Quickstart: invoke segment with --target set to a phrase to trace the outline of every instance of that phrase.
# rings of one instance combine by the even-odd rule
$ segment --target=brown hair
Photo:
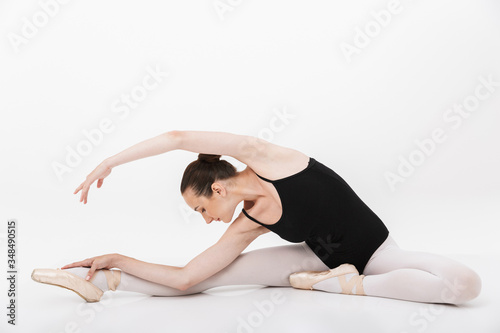
[[[225,160],[220,160],[221,155],[205,154],[200,153],[197,160],[190,163],[185,170],[181,182],[180,190],[182,195],[190,187],[194,192],[195,196],[205,196],[209,198],[212,197],[213,193],[211,186],[216,180],[223,180],[236,176],[237,170],[232,164]]]

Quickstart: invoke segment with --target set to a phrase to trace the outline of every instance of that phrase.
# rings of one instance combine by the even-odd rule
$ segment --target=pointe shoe
[[[59,286],[75,292],[87,302],[98,302],[102,296],[104,292],[89,281],[86,280],[81,277],[64,270],[59,269],[34,269],[31,275],[32,279],[37,282]],[[106,277],[108,286],[109,289],[114,291],[120,282],[121,278],[121,270],[114,270],[102,269]]]
[[[290,284],[295,288],[299,289],[314,290],[313,285],[329,278],[338,277],[338,280],[342,289],[342,294],[350,294],[365,295],[362,283],[364,275],[360,275],[354,265],[350,264],[344,264],[332,269],[324,271],[306,271],[293,273],[289,277]],[[345,275],[355,273],[347,283]],[[356,286],[356,293],[352,292],[354,286]]]

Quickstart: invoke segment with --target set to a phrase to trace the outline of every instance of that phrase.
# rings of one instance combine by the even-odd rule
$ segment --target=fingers
[[[77,267],[81,266],[80,264],[75,262],[75,263],[68,264],[61,267],[61,269],[71,268],[73,267]]]
[[[100,165],[86,177],[86,180],[75,189],[74,194],[75,194],[81,191],[80,202],[87,203],[87,198],[90,187],[95,180],[98,180],[97,184],[97,188],[100,188],[102,186],[104,178],[110,174],[111,170],[110,168],[105,169]]]
[[[61,267],[61,269],[63,269],[75,267],[79,267],[83,266],[90,267],[91,265],[91,260],[93,259],[87,259],[80,261],[71,263]]]
[[[77,190],[76,188],[73,194],[76,194],[77,193],[83,188],[84,182],[81,184],[79,184],[81,185],[77,187]]]
[[[94,261],[85,279],[87,280],[87,281],[91,279],[94,273],[97,268],[96,261]]]
[[[85,197],[85,198],[86,199],[86,194],[85,191],[86,193],[85,186],[82,190],[79,202],[82,202],[84,199],[84,195]],[[86,200],[85,201],[84,204],[86,203]]]
[[[91,267],[85,279],[88,281],[92,278],[92,276],[97,268],[96,260],[92,258],[81,261],[72,263],[61,267],[61,269],[65,269],[74,267],[78,267],[83,266],[87,267],[91,266]]]
[[[78,193],[80,190],[82,191],[80,197],[79,202],[80,202],[84,201],[84,205],[87,201],[87,195],[91,184],[87,185],[86,186],[87,181],[84,181],[74,192],[74,194]]]
[[[83,202],[85,205],[87,202],[87,197],[89,190],[91,184],[88,185],[84,185],[82,191],[80,198],[80,202],[84,201]]]

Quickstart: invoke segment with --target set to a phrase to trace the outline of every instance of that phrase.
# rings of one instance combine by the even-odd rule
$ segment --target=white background
[[[499,255],[498,234],[500,187],[499,125],[500,121],[500,4],[494,1],[401,1],[397,12],[355,53],[348,58],[340,46],[353,45],[360,32],[376,22],[373,14],[388,8],[389,1],[361,1],[336,3],[329,1],[225,1],[233,10],[220,12],[214,6],[218,1],[70,1],[52,8],[52,17],[44,13],[41,5],[50,1],[11,1],[0,1],[0,211],[2,251],[0,262],[6,263],[5,235],[8,219],[17,219],[20,304],[28,303],[31,296],[23,292],[34,285],[29,276],[33,268],[58,267],[71,262],[106,253],[119,253],[149,262],[181,266],[217,241],[227,224],[206,225],[200,214],[188,212],[179,190],[182,172],[198,154],[178,150],[117,167],[99,190],[92,186],[86,206],[72,192],[103,159],[143,140],[170,130],[208,130],[260,136],[277,144],[298,149],[338,172],[385,223],[401,248],[446,254]],[[414,140],[428,140],[439,127],[447,136],[393,192],[384,175],[388,172],[396,173],[402,156],[407,159],[419,149]],[[481,78],[491,77],[498,86],[455,128],[443,118],[449,109],[474,95]],[[83,131],[93,131],[107,118],[113,126],[70,171],[57,176],[54,163],[67,164],[68,149],[75,149],[87,139]],[[122,95],[138,92],[149,67],[168,74],[128,114],[116,112]],[[269,232],[250,245],[247,250],[290,243]],[[240,170],[245,167],[231,157],[223,156]],[[285,122],[276,115],[285,112],[291,115]],[[35,22],[39,27],[34,30],[26,27]],[[19,322],[30,320],[26,313]]]

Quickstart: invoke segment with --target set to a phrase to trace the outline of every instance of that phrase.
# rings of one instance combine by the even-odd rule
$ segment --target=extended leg
[[[229,265],[214,275],[194,286],[184,291],[151,282],[125,272],[121,272],[121,281],[116,290],[130,291],[159,296],[174,296],[194,294],[215,287],[227,285],[253,285],[276,286],[290,286],[288,275],[294,272],[305,270],[324,270],[328,268],[305,243],[271,247],[249,251],[241,254]],[[82,271],[76,271],[74,267],[67,270],[76,274],[84,276],[89,269],[77,267]],[[102,272],[96,271],[96,281],[102,281]],[[104,282],[99,282],[101,287],[107,289]]]

